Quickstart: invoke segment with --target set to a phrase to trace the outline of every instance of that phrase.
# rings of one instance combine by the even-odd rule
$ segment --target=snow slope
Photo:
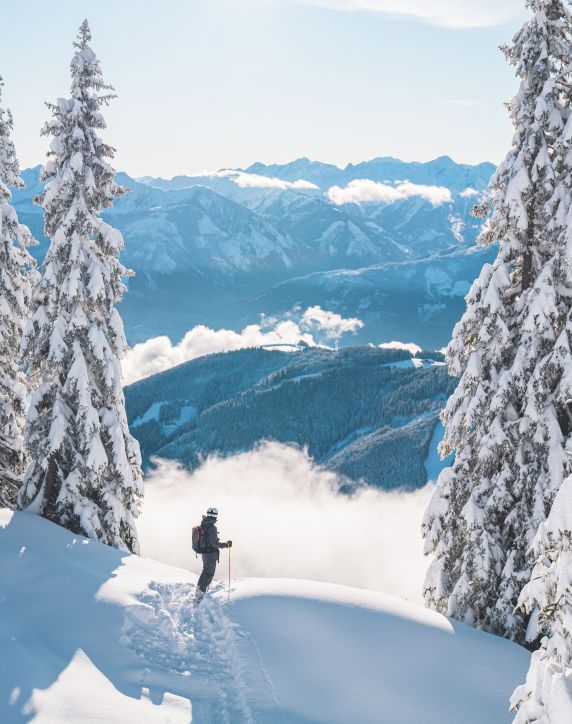
[[[335,722],[405,724],[492,724],[508,722],[507,701],[515,685],[524,679],[529,654],[514,644],[455,623],[415,605],[385,595],[333,585],[299,581],[252,579],[234,582],[229,604],[222,581],[196,610],[191,606],[195,577],[188,572],[129,555],[76,536],[38,517],[0,509],[0,722],[11,722],[137,724],[149,722]]]

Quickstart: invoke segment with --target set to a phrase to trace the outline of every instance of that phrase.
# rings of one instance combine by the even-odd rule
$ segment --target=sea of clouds
[[[263,443],[256,450],[224,459],[211,457],[192,473],[171,462],[163,461],[147,476],[144,509],[138,525],[142,554],[199,573],[202,565],[191,549],[191,530],[209,506],[219,507],[219,530],[222,540],[232,539],[232,577],[278,577],[301,578],[344,584],[384,592],[419,602],[427,563],[422,553],[420,523],[433,488],[431,484],[415,492],[389,492],[367,487],[349,496],[338,493],[341,481],[332,473],[320,468],[303,450],[276,443]],[[223,550],[216,578],[226,579],[228,568],[227,551]]]

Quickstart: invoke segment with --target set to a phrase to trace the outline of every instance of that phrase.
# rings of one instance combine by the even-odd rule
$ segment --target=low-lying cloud
[[[409,0],[297,0],[304,3],[333,9],[351,11],[364,11],[395,16],[411,17],[435,25],[456,28],[465,28],[488,27],[500,24],[519,17],[522,12],[522,0],[474,0],[470,3],[465,0]]]
[[[415,184],[407,181],[401,182],[394,186],[374,181],[370,179],[357,179],[348,183],[346,187],[332,186],[326,193],[327,198],[334,204],[339,205],[350,203],[362,203],[371,202],[392,203],[414,197],[418,197],[430,202],[434,207],[442,204],[451,202],[452,198],[451,191],[444,187]]]
[[[297,310],[290,313],[289,318],[281,320],[264,317],[260,323],[249,325],[239,332],[227,329],[214,330],[203,325],[198,325],[186,333],[179,343],[173,344],[167,336],[159,336],[138,344],[127,352],[122,362],[123,380],[126,385],[196,358],[210,354],[248,348],[266,346],[297,345],[301,343],[312,346],[339,339],[342,335],[355,332],[363,326],[363,322],[356,318],[345,318],[336,313],[324,310],[317,305],[303,311]]]
[[[311,182],[301,179],[294,181],[289,181],[274,177],[268,177],[261,175],[232,170],[222,170],[210,175],[214,176],[228,178],[241,188],[289,190],[287,189],[308,190],[316,190],[320,188],[317,185]]]
[[[336,475],[319,468],[302,450],[275,443],[264,443],[253,451],[224,459],[210,458],[192,474],[171,462],[159,461],[158,468],[147,477],[144,507],[138,526],[143,555],[199,573],[202,565],[191,549],[191,528],[200,522],[201,516],[211,505],[219,508],[219,531],[222,540],[232,539],[232,577],[293,577],[338,583],[380,591],[419,602],[427,563],[423,556],[420,529],[422,516],[432,491],[431,485],[415,492],[387,492],[371,488],[361,489],[350,497],[337,493],[340,483]],[[216,578],[225,579],[228,569],[226,551],[222,551]]]

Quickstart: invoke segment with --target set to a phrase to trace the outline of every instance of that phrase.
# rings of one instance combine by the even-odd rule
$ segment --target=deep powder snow
[[[284,579],[247,579],[233,582],[230,599],[221,581],[197,609],[192,606],[196,575],[116,550],[75,535],[36,516],[4,510],[0,512],[0,721],[7,724],[22,722],[136,724],[151,722],[302,722],[408,724],[485,724],[509,722],[508,699],[515,685],[524,679],[529,653],[510,642],[477,631],[398,598],[336,585]]]

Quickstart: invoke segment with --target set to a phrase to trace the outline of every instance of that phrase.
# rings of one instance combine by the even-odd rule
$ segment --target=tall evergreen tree
[[[517,688],[511,699],[512,707],[519,709],[514,724],[527,724],[538,721],[557,722],[569,720],[572,709],[572,688],[569,682],[569,672],[572,667],[572,475],[568,475],[559,490],[546,521],[540,524],[532,545],[535,562],[530,581],[526,584],[519,598],[519,608],[531,616],[527,636],[533,640],[540,639],[540,648],[533,653],[530,667],[525,684]],[[568,199],[572,189],[572,114],[570,116],[558,147],[560,160],[561,178],[555,199]],[[572,297],[572,285],[569,281],[569,269],[572,264],[572,208],[569,207],[566,222],[556,226],[562,237],[558,246],[558,263],[567,271],[562,275],[563,285]],[[561,385],[562,403],[568,414],[565,424],[570,425],[570,409],[572,405],[572,380],[568,370],[568,380]],[[572,330],[572,313],[569,309],[565,326],[561,333],[564,354],[568,356]],[[572,441],[568,440],[565,449],[566,456],[572,458]],[[566,205],[562,202],[559,206],[561,211]]]
[[[19,223],[15,209],[11,205],[11,187],[20,188],[25,185],[20,176],[19,166],[11,136],[13,124],[11,113],[0,106],[0,507],[15,505],[18,490],[21,485],[25,467],[23,440],[23,429],[25,417],[25,381],[22,368],[21,345],[23,330],[27,318],[31,292],[30,283],[36,265],[25,248],[35,243],[27,227]],[[0,103],[3,82],[0,76]]]
[[[31,458],[19,499],[20,506],[48,518],[72,530],[121,549],[138,552],[135,518],[139,511],[142,489],[139,446],[128,430],[121,380],[120,359],[126,346],[121,318],[114,306],[125,290],[121,279],[127,272],[118,259],[124,242],[120,233],[102,220],[98,214],[126,191],[114,182],[115,172],[108,162],[115,150],[101,141],[97,131],[106,127],[100,109],[113,98],[112,88],[104,83],[98,60],[89,45],[91,34],[86,20],[80,29],[71,66],[71,97],[48,104],[53,116],[42,131],[53,138],[42,174],[46,189],[35,199],[44,209],[46,234],[52,239],[44,264],[43,275],[33,298],[31,322],[26,332],[26,351],[33,391],[28,417],[27,440]]]
[[[533,653],[530,667],[525,684],[517,688],[511,699],[512,706],[519,709],[514,724],[530,724],[534,722],[569,722],[572,709],[572,688],[570,684],[570,671],[572,667],[572,476],[567,478],[558,493],[547,521],[541,525],[533,545],[537,560],[530,582],[525,588],[521,596],[521,605],[532,615],[531,622],[532,635],[538,634],[542,636],[540,648]]]
[[[465,622],[520,641],[526,638],[527,612],[515,608],[523,587],[530,579],[533,562],[530,546],[539,525],[545,520],[558,489],[572,469],[567,447],[572,445],[572,359],[567,321],[572,307],[572,277],[566,251],[566,227],[571,193],[561,141],[571,107],[569,57],[572,38],[570,17],[564,0],[527,0],[533,14],[504,51],[521,81],[519,92],[509,106],[515,130],[513,146],[490,183],[493,214],[484,227],[480,240],[484,245],[499,241],[499,252],[494,264],[485,266],[468,294],[466,312],[455,330],[447,354],[449,371],[461,379],[442,416],[447,431],[441,448],[444,454],[456,450],[455,464],[442,472],[423,524],[427,552],[435,557],[424,584],[427,605]]]

